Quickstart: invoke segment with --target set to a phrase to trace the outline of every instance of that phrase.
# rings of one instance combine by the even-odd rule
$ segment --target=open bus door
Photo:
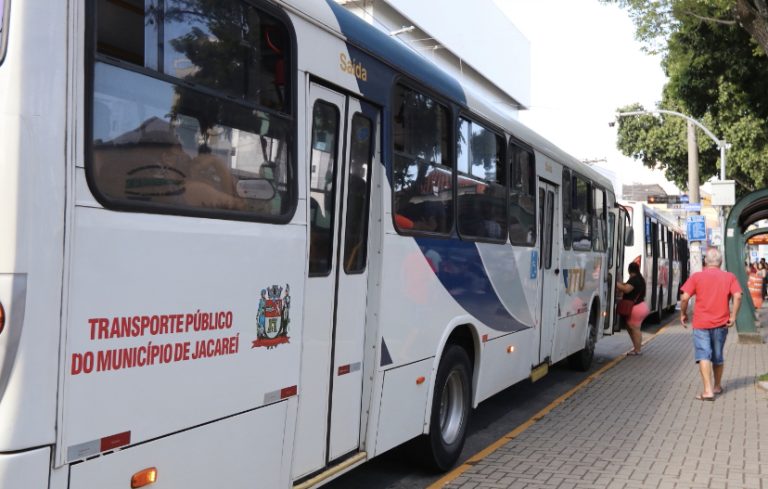
[[[608,221],[609,237],[609,250],[606,285],[607,289],[607,301],[606,320],[604,324],[604,335],[610,335],[620,330],[619,318],[616,311],[617,297],[615,283],[621,279],[624,267],[624,246],[632,246],[634,238],[629,214],[624,207],[620,206],[614,209],[609,209]]]

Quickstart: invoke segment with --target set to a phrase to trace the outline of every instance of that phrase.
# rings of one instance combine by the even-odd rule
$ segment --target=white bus
[[[331,2],[241,0],[2,0],[0,81],[0,399],[0,487],[33,489],[313,487],[410,439],[422,436],[430,464],[445,470],[454,463],[462,447],[472,406],[563,359],[588,369],[597,339],[612,332],[608,315],[621,231],[606,224],[622,222],[609,181],[524,127],[501,116],[428,61]]]
[[[684,230],[672,216],[640,202],[627,202],[622,204],[629,212],[634,232],[634,243],[623,250],[627,261],[636,261],[640,266],[641,273],[646,281],[646,293],[645,300],[651,312],[650,318],[660,322],[662,314],[666,311],[674,310],[678,303],[680,287],[688,277],[688,244]],[[622,275],[626,281],[629,273],[624,268]]]

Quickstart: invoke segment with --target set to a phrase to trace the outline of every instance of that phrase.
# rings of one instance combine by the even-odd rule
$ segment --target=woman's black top
[[[632,286],[633,288],[631,292],[625,293],[623,294],[622,298],[632,300],[638,303],[643,302],[645,297],[646,289],[646,284],[644,279],[641,275],[637,274],[638,275],[631,276],[627,282],[627,284]]]

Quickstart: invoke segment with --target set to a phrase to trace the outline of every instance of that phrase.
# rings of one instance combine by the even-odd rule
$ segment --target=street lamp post
[[[616,113],[617,117],[621,117],[643,115],[651,115],[666,114],[681,117],[687,120],[689,124],[692,124],[700,128],[718,147],[720,151],[720,180],[725,180],[726,168],[726,149],[730,146],[725,139],[721,140],[716,137],[712,132],[697,120],[689,116],[679,112],[662,109],[657,109],[650,111],[636,111],[618,112]]]
[[[679,112],[662,109],[657,109],[650,111],[637,111],[617,112],[616,117],[622,117],[644,115],[668,114],[686,119],[687,123],[688,157],[688,178],[689,202],[695,204],[700,203],[699,182],[698,149],[696,139],[695,127],[699,128],[709,137],[713,140],[720,150],[720,180],[725,181],[726,163],[726,150],[729,146],[725,139],[720,140],[707,128],[694,118]],[[701,246],[699,241],[689,241],[690,265],[691,273],[701,270],[702,264]],[[725,235],[723,210],[721,207],[720,211],[721,231],[721,238],[724,243]],[[699,211],[688,211],[692,214],[699,214]]]

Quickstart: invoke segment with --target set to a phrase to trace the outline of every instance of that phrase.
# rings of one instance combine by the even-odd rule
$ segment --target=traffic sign
[[[705,216],[698,215],[694,215],[687,218],[687,233],[688,241],[705,241],[707,237],[706,230],[706,225]]]
[[[647,202],[651,204],[662,204],[666,203],[670,207],[676,204],[687,204],[689,201],[689,196],[686,194],[682,194],[678,195],[648,195]]]

